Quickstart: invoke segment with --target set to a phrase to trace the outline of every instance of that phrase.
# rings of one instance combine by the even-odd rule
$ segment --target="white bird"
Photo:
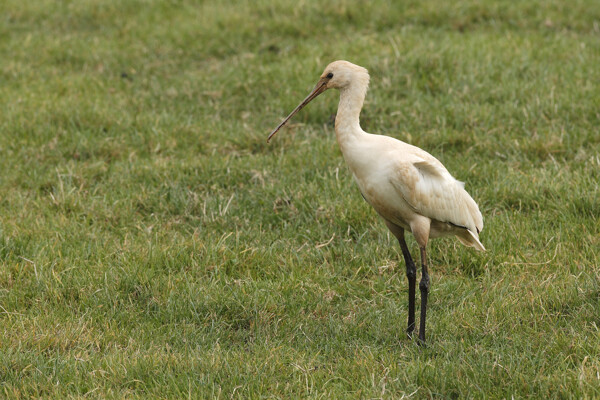
[[[364,198],[384,220],[386,225],[398,240],[405,260],[409,287],[408,327],[407,334],[411,338],[415,327],[415,299],[416,269],[404,237],[405,229],[413,234],[420,248],[422,274],[419,286],[421,295],[419,342],[425,343],[425,325],[429,283],[426,248],[429,238],[453,235],[463,244],[484,252],[484,247],[478,239],[483,226],[483,220],[477,204],[465,190],[463,183],[455,179],[437,159],[422,149],[387,136],[366,133],[360,128],[359,117],[368,87],[370,77],[366,69],[346,61],[334,61],[327,66],[313,90],[268,137],[268,142],[290,118],[317,96],[328,89],[334,88],[340,91],[340,99],[335,124],[336,137],[344,158]]]

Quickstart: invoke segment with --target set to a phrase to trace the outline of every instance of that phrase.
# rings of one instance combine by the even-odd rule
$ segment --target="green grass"
[[[600,11],[595,1],[402,1],[229,1],[4,1],[0,3],[0,248],[0,397],[23,398],[596,398],[600,396]],[[489,252],[477,253],[448,238],[430,243],[431,281],[427,349],[406,338],[407,284],[398,245],[355,188],[337,146],[331,121],[338,97],[328,91],[299,114],[268,146],[265,137],[312,88],[326,63],[343,58],[369,68],[373,80],[361,119],[365,131],[391,135],[426,149],[441,160],[478,201],[486,222],[481,238]]]

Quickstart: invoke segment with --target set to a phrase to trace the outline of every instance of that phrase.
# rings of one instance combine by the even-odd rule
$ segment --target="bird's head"
[[[367,69],[343,60],[339,60],[331,63],[326,67],[318,82],[326,82],[326,89],[336,88],[337,89],[344,89],[353,84],[361,83],[363,85],[368,86],[369,76]]]
[[[366,69],[357,65],[351,63],[347,61],[339,60],[331,63],[326,67],[315,87],[305,99],[272,131],[267,140],[267,142],[272,138],[289,119],[316,97],[328,89],[336,89],[343,90],[354,84],[359,84],[366,89],[369,82],[369,75]]]

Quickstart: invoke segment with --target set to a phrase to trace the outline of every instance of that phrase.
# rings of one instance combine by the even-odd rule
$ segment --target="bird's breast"
[[[387,220],[395,223],[398,225],[408,229],[409,222],[415,214],[414,211],[404,199],[394,188],[387,178],[380,176],[376,176],[371,179],[367,178],[361,178],[355,174],[353,175],[361,193],[365,199],[373,208],[378,214]]]
[[[398,147],[402,144],[394,139],[388,137],[363,133],[355,135],[346,135],[344,140],[339,143],[345,160],[365,200],[384,218],[401,226],[406,227],[408,223],[415,215],[414,211],[394,187],[391,180],[397,168]]]

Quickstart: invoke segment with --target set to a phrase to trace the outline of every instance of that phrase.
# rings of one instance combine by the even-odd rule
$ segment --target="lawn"
[[[142,398],[600,398],[600,8],[595,0],[462,1],[291,1],[3,0],[0,9],[0,398]],[[431,285],[427,348],[405,337],[408,286],[399,245],[358,192],[337,146],[333,126],[338,94],[330,90],[311,103],[267,145],[266,136],[313,87],[325,65],[342,58],[370,69],[371,84],[360,122],[367,132],[386,134],[421,147],[440,159],[477,201],[485,218],[481,241],[489,251],[480,254],[452,239],[433,240],[429,247]],[[415,257],[419,251],[411,236],[407,242]]]

